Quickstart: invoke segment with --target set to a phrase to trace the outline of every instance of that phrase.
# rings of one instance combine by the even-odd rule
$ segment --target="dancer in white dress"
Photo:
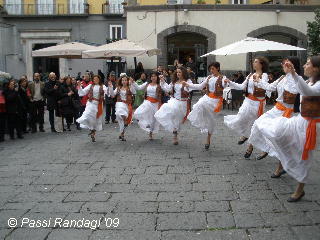
[[[134,86],[136,90],[145,90],[145,99],[143,103],[136,109],[134,113],[133,118],[138,120],[138,123],[141,129],[146,130],[149,134],[149,139],[153,141],[153,133],[157,133],[159,130],[160,123],[156,120],[154,116],[156,112],[160,109],[162,96],[162,89],[160,85],[160,81],[159,76],[157,72],[152,72],[150,78],[151,82],[146,82],[141,85],[136,84],[138,83],[133,82],[133,86]]]
[[[131,83],[134,80],[130,78],[125,74],[121,74],[121,76],[119,80],[118,81],[116,90],[112,90],[112,96],[116,96],[116,111],[115,115],[119,125],[120,133],[119,139],[122,141],[126,141],[125,137],[124,136],[126,128],[131,124],[132,120],[133,111],[132,107],[133,101],[133,96],[136,92],[134,88]]]
[[[188,80],[188,75],[187,70],[183,67],[178,67],[173,76],[172,82],[168,85],[165,81],[163,76],[160,76],[160,84],[163,89],[167,92],[172,92],[172,96],[168,102],[162,105],[162,107],[156,112],[155,117],[156,119],[161,125],[165,130],[173,133],[173,144],[178,146],[178,132],[180,129],[181,124],[185,122],[190,111],[190,106],[191,104],[190,99],[189,90],[185,87],[186,81],[191,84],[191,80]]]
[[[194,105],[192,110],[188,116],[188,119],[194,127],[200,128],[201,132],[207,133],[207,140],[205,145],[205,149],[208,150],[210,146],[211,141],[211,137],[216,125],[217,121],[217,114],[219,114],[223,105],[223,90],[226,85],[225,82],[226,77],[220,74],[220,62],[215,62],[209,65],[208,70],[212,73],[200,84],[187,84],[187,87],[191,90],[201,90],[206,88],[206,94],[200,98],[198,102]]]
[[[268,60],[263,57],[259,57],[254,60],[253,65],[255,72],[248,75],[246,79],[242,84],[238,84],[227,79],[225,81],[229,83],[229,85],[232,89],[245,90],[246,92],[245,94],[246,96],[242,105],[239,109],[238,115],[228,115],[224,117],[224,122],[226,126],[233,130],[238,134],[242,136],[238,142],[239,145],[243,144],[250,136],[252,126],[255,120],[263,114],[266,101],[265,97],[266,91],[258,87],[256,82],[254,82],[254,79],[260,78],[262,82],[268,82],[268,76],[266,72],[268,72]],[[248,158],[252,155],[253,147],[250,143],[244,157]]]
[[[269,153],[271,157],[275,155],[271,152],[266,140],[262,135],[260,131],[261,128],[268,128],[271,132],[270,125],[270,121],[277,121],[277,118],[283,116],[288,118],[292,117],[294,110],[294,105],[298,96],[298,92],[296,88],[296,84],[290,72],[290,69],[284,63],[288,61],[293,64],[297,73],[300,74],[300,63],[299,58],[295,57],[288,57],[283,60],[282,64],[283,70],[286,75],[281,76],[279,79],[270,84],[257,80],[258,86],[266,90],[273,91],[277,91],[278,96],[276,105],[272,109],[265,113],[254,122],[248,142],[263,152],[263,153],[257,156],[256,159],[260,160],[266,157]],[[278,172],[271,177],[276,178],[280,176]]]
[[[83,89],[80,81],[78,81],[78,92],[79,96],[83,96],[88,95],[88,99],[85,110],[80,118],[76,120],[80,125],[81,128],[86,128],[90,130],[89,136],[91,136],[92,141],[95,142],[95,137],[96,131],[102,131],[102,125],[103,117],[102,119],[104,95],[108,93],[107,92],[110,86],[110,82],[107,88],[102,82],[99,75],[95,75],[93,78],[93,84],[88,85]]]
[[[290,202],[295,202],[300,200],[305,194],[304,189],[304,185],[307,181],[311,164],[315,159],[313,150],[320,149],[319,139],[320,131],[320,56],[315,56],[308,59],[307,63],[304,66],[304,75],[310,78],[307,82],[294,71],[294,66],[289,62],[287,63],[290,69],[292,69],[292,76],[296,82],[298,91],[301,95],[300,114],[291,118],[282,117],[278,120],[270,123],[270,128],[264,128],[260,129],[264,137],[267,138],[270,144],[270,148],[275,152],[276,156],[281,162],[281,166],[287,173],[298,181],[298,185],[295,191],[288,200]]]

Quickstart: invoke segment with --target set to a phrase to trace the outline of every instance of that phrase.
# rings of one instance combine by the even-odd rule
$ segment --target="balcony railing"
[[[121,4],[106,4],[106,3],[102,5],[102,13],[105,14],[123,14],[124,12],[123,5]]]
[[[57,3],[59,4],[4,4],[3,10],[5,14],[12,15],[63,15],[82,14],[84,15],[89,14],[89,4],[61,4]]]

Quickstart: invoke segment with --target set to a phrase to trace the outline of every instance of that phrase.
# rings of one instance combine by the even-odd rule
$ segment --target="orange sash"
[[[314,150],[316,145],[317,132],[317,128],[316,124],[319,123],[320,123],[320,119],[317,119],[303,117],[309,122],[308,125],[306,133],[306,141],[304,147],[303,155],[302,156],[302,160],[307,160],[309,156],[309,151]]]
[[[96,115],[96,118],[98,118],[102,115],[103,111],[103,101],[99,100],[100,99],[93,98],[92,100],[98,101],[98,111]]]
[[[127,125],[131,124],[133,115],[133,111],[132,106],[131,104],[126,103],[129,111],[128,116],[126,119],[126,123]]]
[[[284,111],[283,115],[281,116],[288,118],[290,118],[294,110],[293,108],[288,108],[284,106],[284,105],[279,102],[277,102],[276,105],[275,105],[278,110],[283,111]]]
[[[160,101],[158,99],[151,97],[147,96],[146,100],[150,101],[152,103],[160,103],[158,105],[158,109],[160,109],[161,105]]]
[[[219,99],[219,101],[215,109],[214,108],[214,112],[220,112],[223,105],[223,98],[221,96],[217,96],[213,93],[215,92],[211,92],[207,94],[210,98],[217,99]]]
[[[267,99],[263,98],[265,99],[259,99],[251,94],[248,94],[247,98],[249,98],[249,99],[254,101],[258,101],[260,102],[258,112],[258,117],[260,117],[263,113],[263,102]]]

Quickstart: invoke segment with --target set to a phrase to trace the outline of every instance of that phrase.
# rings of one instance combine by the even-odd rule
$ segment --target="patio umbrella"
[[[224,55],[224,56],[236,54],[247,53],[259,52],[270,51],[281,51],[286,50],[290,51],[295,50],[306,50],[306,49],[281,43],[276,42],[263,39],[259,39],[249,37],[242,40],[213,51],[201,56],[202,57],[206,57],[210,55]]]
[[[107,44],[97,47],[93,50],[88,50],[83,52],[82,55],[83,58],[99,58],[120,57],[136,57],[141,56],[146,54],[149,56],[158,55],[160,54],[160,50],[146,46],[139,45],[136,43],[126,39],[122,40]]]
[[[78,42],[70,42],[68,43],[60,44],[58,45],[45,48],[33,51],[32,52],[32,57],[45,57],[60,58],[77,59],[81,59],[82,57],[82,52],[86,50],[92,50],[96,48],[97,47]]]

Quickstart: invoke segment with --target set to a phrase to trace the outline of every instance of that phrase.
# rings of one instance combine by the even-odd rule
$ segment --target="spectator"
[[[18,93],[22,102],[21,121],[21,129],[23,133],[28,133],[27,129],[28,121],[28,115],[30,104],[31,96],[30,92],[28,88],[28,83],[27,79],[23,78],[22,77],[19,81],[19,86]]]
[[[4,92],[5,100],[5,106],[7,114],[7,124],[9,132],[10,138],[11,140],[15,139],[14,132],[14,130],[16,130],[17,136],[20,140],[21,139],[23,138],[22,134],[21,121],[22,105],[20,97],[18,93],[18,88],[17,90],[16,86],[14,79],[10,80]]]
[[[240,71],[238,72],[237,73],[237,77],[235,81],[236,83],[241,84],[245,81],[245,78],[242,72]]]
[[[145,91],[143,90],[136,90],[136,93],[134,101],[134,108],[138,108],[143,102],[145,97]],[[141,85],[146,81],[147,77],[145,73],[141,73],[139,79],[135,82],[139,85]]]
[[[82,83],[82,87],[84,88],[93,83],[92,82],[90,79],[90,77],[89,73],[86,73],[84,76],[83,81],[80,83]],[[82,115],[85,109],[88,98],[88,96],[86,95],[82,97],[81,98],[81,103],[80,112],[80,116]]]
[[[139,74],[144,72],[144,68],[142,63],[140,61],[137,65],[137,68],[135,70],[135,74]]]
[[[0,142],[3,142],[5,140],[4,135],[5,135],[6,119],[6,107],[5,98],[3,90],[3,85],[4,84],[0,83]]]
[[[45,106],[44,97],[44,84],[40,79],[40,74],[35,72],[34,77],[34,81],[29,84],[30,94],[31,92],[31,115],[32,133],[38,132],[37,131],[37,122],[39,125],[39,131],[41,132],[45,132],[44,129],[44,104]]]
[[[105,78],[105,76],[99,68],[98,70],[98,74],[103,81]]]
[[[55,127],[55,111],[57,111],[58,84],[56,80],[56,76],[55,73],[51,72],[49,75],[49,80],[45,85],[44,91],[46,95],[47,99],[47,109],[49,112],[49,120],[51,128],[51,132],[56,132]]]
[[[188,61],[186,64],[187,69],[189,66],[191,68],[193,72],[196,72],[196,65],[193,61],[191,57],[190,58],[189,56]]]
[[[174,70],[180,66],[181,65],[178,59],[175,59],[173,64],[174,68]]]
[[[110,117],[112,121],[114,124],[116,121],[115,109],[116,99],[114,96],[113,97],[109,91],[108,90],[108,94],[105,95],[105,104],[106,110],[105,123],[108,124],[110,123]],[[111,71],[109,75],[108,81],[104,84],[107,86],[109,81],[111,82],[113,86],[113,91],[116,87],[116,75],[114,71]]]
[[[81,76],[81,72],[78,72],[76,79],[75,77],[76,81],[81,81],[82,80]]]
[[[196,75],[190,67],[187,67],[187,71],[189,76],[189,79],[194,83],[196,83]]]

